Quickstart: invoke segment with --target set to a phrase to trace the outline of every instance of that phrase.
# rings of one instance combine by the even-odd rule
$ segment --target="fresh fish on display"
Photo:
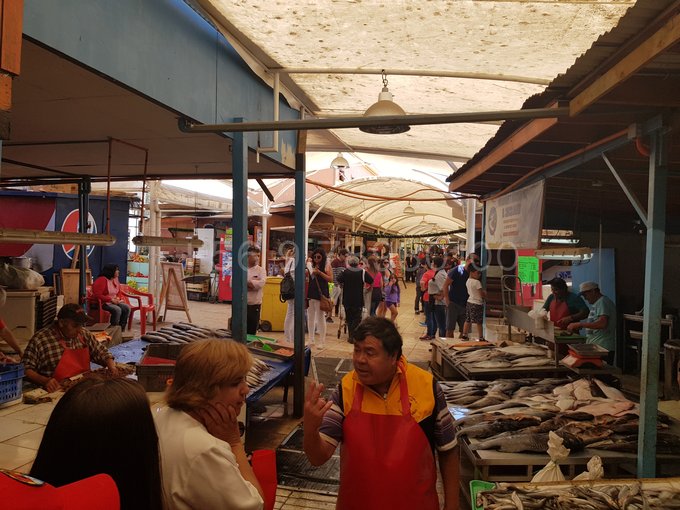
[[[168,341],[164,338],[156,335],[150,334],[146,334],[141,336],[141,339],[152,343],[168,343]]]
[[[509,417],[499,418],[494,421],[486,422],[462,428],[457,432],[457,436],[466,436],[470,438],[487,438],[503,432],[520,430],[530,426],[538,425],[541,421],[540,418],[533,416],[519,416],[513,417]]]
[[[531,357],[523,357],[512,360],[511,363],[513,367],[530,367],[545,366],[549,365],[554,362],[549,358],[544,356],[540,357],[535,356]]]
[[[534,345],[520,345],[516,346],[509,346],[497,348],[497,350],[511,355],[524,356],[546,356],[547,350],[542,347]]]
[[[220,338],[232,338],[232,334],[230,330],[221,328],[217,328],[219,329],[215,329],[213,334],[217,337]]]
[[[469,365],[472,367],[480,369],[496,369],[509,368],[513,366],[511,362],[498,359],[493,360],[481,361]]]
[[[613,400],[628,400],[622,392],[617,389],[605,384],[596,378],[592,380],[599,388],[606,397]]]
[[[499,404],[509,400],[509,396],[499,393],[494,393],[496,394],[489,393],[485,397],[478,400],[467,406],[472,409],[482,408]]]
[[[594,426],[591,424],[584,422],[573,422],[559,428],[556,432],[559,434],[563,432],[568,433],[578,438],[585,446],[607,438],[615,432],[604,426]]]
[[[606,401],[597,402],[583,406],[577,407],[578,411],[590,413],[595,416],[608,414],[615,415],[618,413],[629,410],[636,405],[630,401],[612,401],[608,400]]]
[[[510,453],[530,452],[545,453],[548,447],[548,441],[549,437],[548,433],[528,433],[521,431],[503,433],[485,441],[475,442],[470,445],[470,450],[482,450],[497,449],[498,451]],[[583,444],[578,438],[566,433],[560,433],[559,435],[564,439],[563,446],[573,451],[579,451],[583,448]]]

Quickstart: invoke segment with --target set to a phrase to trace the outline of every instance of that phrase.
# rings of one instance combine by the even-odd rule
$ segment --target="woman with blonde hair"
[[[177,360],[173,380],[166,393],[167,406],[154,415],[161,448],[163,487],[166,505],[169,510],[190,509],[210,510],[235,509],[246,510],[263,508],[262,490],[248,461],[241,438],[237,418],[249,391],[245,378],[253,362],[251,355],[244,345],[231,340],[219,339],[209,339],[195,342],[183,348]]]

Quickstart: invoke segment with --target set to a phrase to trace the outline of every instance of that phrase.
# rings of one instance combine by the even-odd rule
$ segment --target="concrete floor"
[[[44,428],[55,405],[56,401],[34,405],[18,404],[0,407],[0,468],[18,470],[24,472],[29,471],[43,435]],[[275,388],[262,398],[258,407],[262,412],[253,415],[247,431],[246,446],[248,451],[264,448],[275,449],[289,433],[302,421],[292,416],[293,390],[289,392],[288,405],[283,404],[283,388]],[[404,353],[410,361],[429,361],[429,342],[417,340],[424,332],[424,328],[418,324],[424,316],[414,314],[413,304],[415,293],[414,284],[409,283],[408,287],[402,290],[403,303],[397,323],[404,340]],[[287,510],[306,508],[322,509],[335,507],[335,498],[328,495],[278,488],[276,509]],[[232,307],[228,304],[190,301],[190,315],[195,324],[210,328],[226,328]],[[313,357],[350,358],[352,349],[345,334],[337,338],[339,323],[336,317],[333,323],[328,323],[324,349],[312,348]],[[186,313],[177,311],[168,311],[166,324],[187,320]],[[155,407],[162,403],[162,393],[148,393],[151,405]],[[140,326],[137,316],[132,329],[132,338],[138,338]],[[260,335],[275,338],[282,338],[282,332],[267,332]]]
[[[56,402],[35,405],[18,404],[0,409],[0,468],[11,469],[27,472],[30,468],[40,442],[44,428]],[[252,414],[246,437],[246,447],[248,451],[264,448],[274,450],[299,423],[301,419],[293,417],[293,391],[291,387],[287,405],[283,403],[283,388],[275,388],[261,399],[256,413]],[[410,361],[430,361],[430,342],[418,340],[425,330],[419,323],[425,317],[414,314],[413,303],[415,292],[414,285],[410,282],[408,287],[402,290],[402,304],[397,322],[404,341],[404,353]],[[327,495],[279,487],[277,494],[276,510],[288,510],[308,508],[321,509],[331,509],[335,507],[335,497]],[[190,301],[190,314],[195,324],[210,328],[225,328],[231,313],[231,305]],[[337,338],[339,322],[336,318],[334,323],[328,323],[325,348],[312,350],[314,358],[351,358],[352,347],[344,334]],[[680,401],[660,402],[660,410],[680,418]],[[168,323],[188,320],[185,313],[171,310],[167,315]],[[162,393],[148,393],[152,408],[162,402]],[[275,338],[282,338],[282,332],[267,332],[260,335]],[[139,322],[135,321],[132,332],[135,339],[139,336]],[[628,381],[633,386],[636,381]]]

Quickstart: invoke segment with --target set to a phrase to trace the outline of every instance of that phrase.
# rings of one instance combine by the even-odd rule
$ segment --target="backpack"
[[[288,300],[294,299],[295,295],[295,283],[293,278],[290,272],[287,272],[284,276],[280,284],[280,295],[279,297],[281,302],[285,302]]]

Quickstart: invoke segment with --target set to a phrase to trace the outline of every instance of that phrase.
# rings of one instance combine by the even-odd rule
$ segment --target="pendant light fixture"
[[[341,152],[339,152],[336,158],[332,160],[330,167],[334,169],[339,171],[347,169],[350,166],[348,162],[343,156]]]
[[[368,108],[364,114],[364,117],[397,116],[402,116],[406,115],[405,111],[393,101],[393,96],[388,89],[388,82],[384,69],[382,73],[383,88],[379,95],[378,101]],[[380,125],[376,126],[363,126],[358,129],[364,132],[374,134],[397,134],[406,132],[410,130],[410,126],[406,125]]]
[[[415,214],[415,209],[411,206],[410,201],[409,201],[408,205],[404,208],[403,213],[403,214],[407,215],[411,215]]]

